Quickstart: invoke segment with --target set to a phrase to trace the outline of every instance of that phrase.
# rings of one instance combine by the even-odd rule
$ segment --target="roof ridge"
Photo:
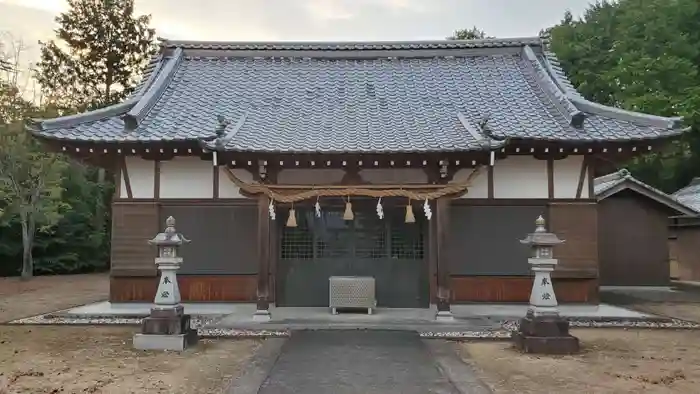
[[[544,66],[550,75],[551,79],[564,93],[568,99],[575,107],[584,112],[616,119],[647,126],[671,129],[682,129],[683,117],[666,117],[641,113],[601,104],[590,101],[581,95],[571,82],[561,66],[557,57],[549,48],[546,40],[543,40],[543,52]]]
[[[540,37],[535,36],[531,37],[497,38],[491,38],[468,40],[422,40],[400,41],[208,41],[186,40],[171,40],[160,38],[162,48],[200,49],[235,50],[239,49],[252,50],[339,50],[380,50],[403,49],[466,48],[477,48],[500,47],[531,45],[541,45],[542,41]]]
[[[528,68],[534,75],[537,83],[555,106],[567,119],[570,125],[577,127],[581,127],[585,119],[585,114],[578,109],[568,98],[564,90],[555,82],[541,63],[537,56],[529,45],[524,45],[522,52],[522,56],[527,62]]]
[[[183,50],[177,47],[172,57],[162,69],[150,86],[145,89],[143,94],[140,99],[122,118],[127,129],[134,130],[154,106],[169,84],[180,65],[183,57]]]

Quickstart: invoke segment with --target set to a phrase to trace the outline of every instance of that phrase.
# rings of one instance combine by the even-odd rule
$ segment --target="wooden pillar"
[[[269,320],[269,299],[270,295],[269,286],[270,260],[270,221],[268,209],[269,199],[267,195],[262,194],[258,196],[258,235],[257,239],[258,255],[257,295],[257,308],[256,317],[260,317],[260,320]]]
[[[450,305],[451,296],[450,279],[450,272],[447,251],[447,238],[449,230],[450,199],[446,197],[437,198],[436,207],[436,211],[433,220],[435,221],[434,228],[434,240],[435,250],[433,255],[436,260],[437,286],[437,300],[438,318],[444,317],[451,318]]]

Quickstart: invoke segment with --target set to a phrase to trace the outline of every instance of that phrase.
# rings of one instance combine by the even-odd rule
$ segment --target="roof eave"
[[[572,103],[574,107],[585,113],[603,116],[624,121],[638,125],[673,130],[687,131],[690,128],[683,128],[683,117],[665,117],[626,110],[597,103],[587,100],[577,91],[564,72],[557,64],[557,70],[552,62],[558,63],[556,56],[547,49],[545,44],[543,49],[543,65],[549,75],[549,80],[556,85],[561,92],[563,92],[567,100]]]
[[[84,113],[48,119],[31,119],[30,122],[31,127],[27,127],[30,132],[45,132],[53,129],[74,127],[81,124],[98,121],[122,115],[130,110],[138,101],[138,97],[134,97],[123,102]]]

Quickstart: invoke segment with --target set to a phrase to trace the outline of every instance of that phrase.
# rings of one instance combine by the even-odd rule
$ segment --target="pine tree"
[[[57,17],[56,40],[41,43],[41,60],[37,65],[36,76],[46,99],[64,112],[80,111],[102,107],[122,101],[133,90],[138,75],[155,51],[154,39],[155,31],[149,27],[150,15],[134,16],[134,0],[68,0],[69,9]]]

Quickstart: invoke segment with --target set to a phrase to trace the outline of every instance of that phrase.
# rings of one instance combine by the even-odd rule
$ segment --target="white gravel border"
[[[55,313],[52,313],[14,320],[6,324],[12,325],[126,325],[139,326],[142,321],[142,317],[130,316],[125,317],[113,316],[60,316]],[[224,317],[226,315],[191,315],[191,327],[197,329],[200,338],[251,338],[288,337],[291,333],[287,330],[271,330],[219,328],[209,326]],[[570,328],[612,328],[635,329],[700,329],[700,324],[679,319],[657,320],[610,320],[574,319],[570,321]],[[501,329],[494,330],[464,331],[423,331],[418,334],[423,338],[469,340],[510,340],[513,331],[517,331],[519,327],[519,320],[508,320],[501,323]]]

